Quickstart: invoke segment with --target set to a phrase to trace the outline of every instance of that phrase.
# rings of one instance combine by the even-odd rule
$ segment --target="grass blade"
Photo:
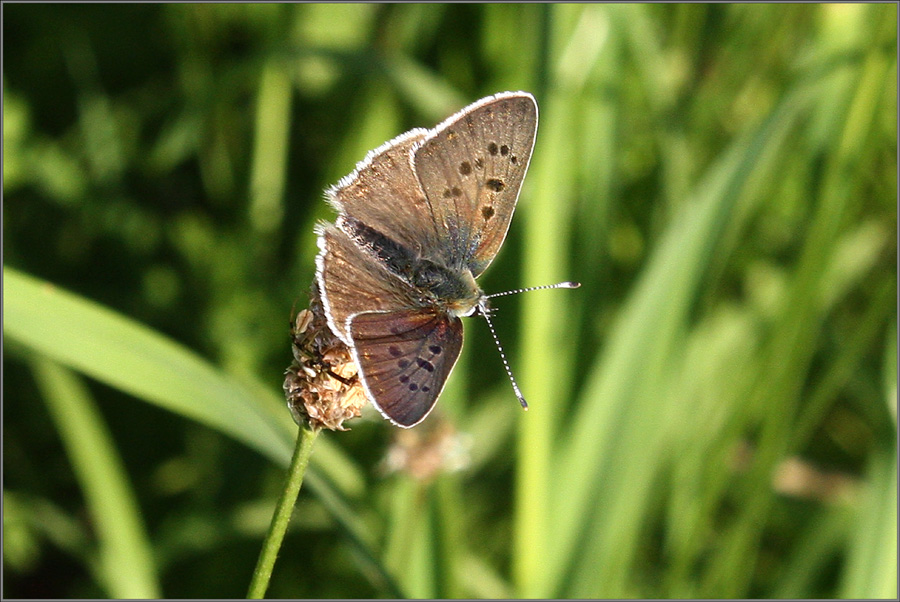
[[[110,598],[160,598],[161,591],[149,539],[141,518],[141,510],[111,436],[99,411],[81,380],[70,371],[47,359],[37,358],[33,364],[36,379],[63,442],[84,495],[97,535],[99,547],[99,566],[97,571]]]
[[[119,315],[102,306],[8,267],[4,267],[4,333],[12,339],[70,368],[227,434],[283,465],[289,463],[291,447],[291,421],[286,411],[280,421],[271,406],[267,407],[244,386],[214,368],[192,352],[140,324]]]

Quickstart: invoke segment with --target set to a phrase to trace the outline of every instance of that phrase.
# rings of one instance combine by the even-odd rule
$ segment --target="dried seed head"
[[[360,416],[361,408],[368,400],[357,375],[358,369],[347,346],[330,331],[324,313],[317,287],[314,283],[309,309],[301,310],[294,319],[291,328],[293,362],[286,372],[284,388],[288,406],[297,425],[307,423],[314,429],[347,430],[343,425],[344,421]]]

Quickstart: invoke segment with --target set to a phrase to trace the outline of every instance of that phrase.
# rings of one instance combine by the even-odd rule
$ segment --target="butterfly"
[[[420,423],[432,410],[460,354],[464,335],[460,317],[489,313],[488,298],[475,281],[495,258],[506,236],[535,143],[539,110],[533,96],[525,92],[506,92],[486,97],[472,104],[431,129],[412,129],[369,153],[354,171],[325,192],[329,201],[339,214],[335,224],[317,225],[318,247],[316,278],[329,328],[351,351],[368,400],[393,424],[408,428]]]

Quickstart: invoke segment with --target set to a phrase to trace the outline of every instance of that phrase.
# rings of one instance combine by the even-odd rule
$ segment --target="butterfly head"
[[[458,273],[453,283],[454,290],[452,295],[443,296],[441,303],[449,314],[458,317],[466,317],[476,314],[487,301],[487,297],[477,284],[470,270],[465,270]]]

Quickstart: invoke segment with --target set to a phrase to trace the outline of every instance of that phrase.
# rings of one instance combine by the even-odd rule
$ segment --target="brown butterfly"
[[[432,409],[461,351],[463,332],[460,317],[488,313],[488,298],[475,282],[493,260],[505,238],[532,152],[537,128],[537,104],[530,93],[507,92],[480,99],[431,130],[414,129],[371,151],[355,170],[326,192],[339,215],[335,225],[325,223],[318,228],[317,278],[329,327],[351,350],[369,400],[391,423],[409,428],[421,422]],[[520,401],[525,402],[514,383]]]

